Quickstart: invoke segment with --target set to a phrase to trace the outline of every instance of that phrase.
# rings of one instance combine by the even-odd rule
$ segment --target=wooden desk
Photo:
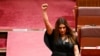
[[[6,48],[0,48],[0,53],[5,52],[6,52]]]
[[[100,47],[99,50],[97,46],[100,46],[100,26],[87,26],[83,27],[83,26],[79,29],[79,33],[80,45],[82,47],[89,47],[87,48],[81,48],[81,56],[100,56]],[[94,48],[91,48],[92,47]]]
[[[100,56],[100,49],[82,49],[81,52],[81,56]]]

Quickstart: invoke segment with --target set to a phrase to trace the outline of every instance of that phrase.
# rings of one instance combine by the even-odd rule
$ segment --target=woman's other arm
[[[74,52],[75,56],[80,56],[78,45],[74,45]]]

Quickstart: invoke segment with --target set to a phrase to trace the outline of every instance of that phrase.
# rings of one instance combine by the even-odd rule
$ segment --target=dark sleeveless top
[[[69,42],[63,42],[63,41],[60,37],[55,43],[54,40],[54,30],[53,33],[50,35],[47,34],[47,32],[45,32],[44,39],[44,41],[48,48],[52,51],[52,55],[50,56],[75,56],[74,53],[74,44],[70,44]]]

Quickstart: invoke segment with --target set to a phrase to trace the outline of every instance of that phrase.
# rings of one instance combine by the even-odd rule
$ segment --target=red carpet
[[[44,29],[45,27],[42,19],[41,4],[45,2],[49,4],[48,12],[49,18],[53,26],[54,26],[54,24],[58,17],[63,16],[68,16],[68,18],[66,19],[73,21],[73,16],[72,9],[74,8],[75,4],[75,2],[71,0],[43,0],[45,1],[41,0],[0,0],[0,27],[4,27],[17,28],[26,28],[41,29],[39,28]],[[71,25],[73,24],[71,23],[70,23]]]
[[[50,56],[51,55],[51,51],[49,51],[49,50],[45,45],[43,39],[44,31],[33,31],[23,32],[19,31],[21,32],[17,31],[19,32],[8,32],[8,38],[7,42],[8,40],[7,47],[7,56]]]

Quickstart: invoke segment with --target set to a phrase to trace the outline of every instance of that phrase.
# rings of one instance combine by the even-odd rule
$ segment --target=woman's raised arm
[[[43,18],[46,28],[48,34],[51,34],[53,30],[53,28],[50,22],[49,21],[47,13],[48,4],[47,3],[43,3],[45,4],[42,4],[41,8],[42,6],[42,10]]]

